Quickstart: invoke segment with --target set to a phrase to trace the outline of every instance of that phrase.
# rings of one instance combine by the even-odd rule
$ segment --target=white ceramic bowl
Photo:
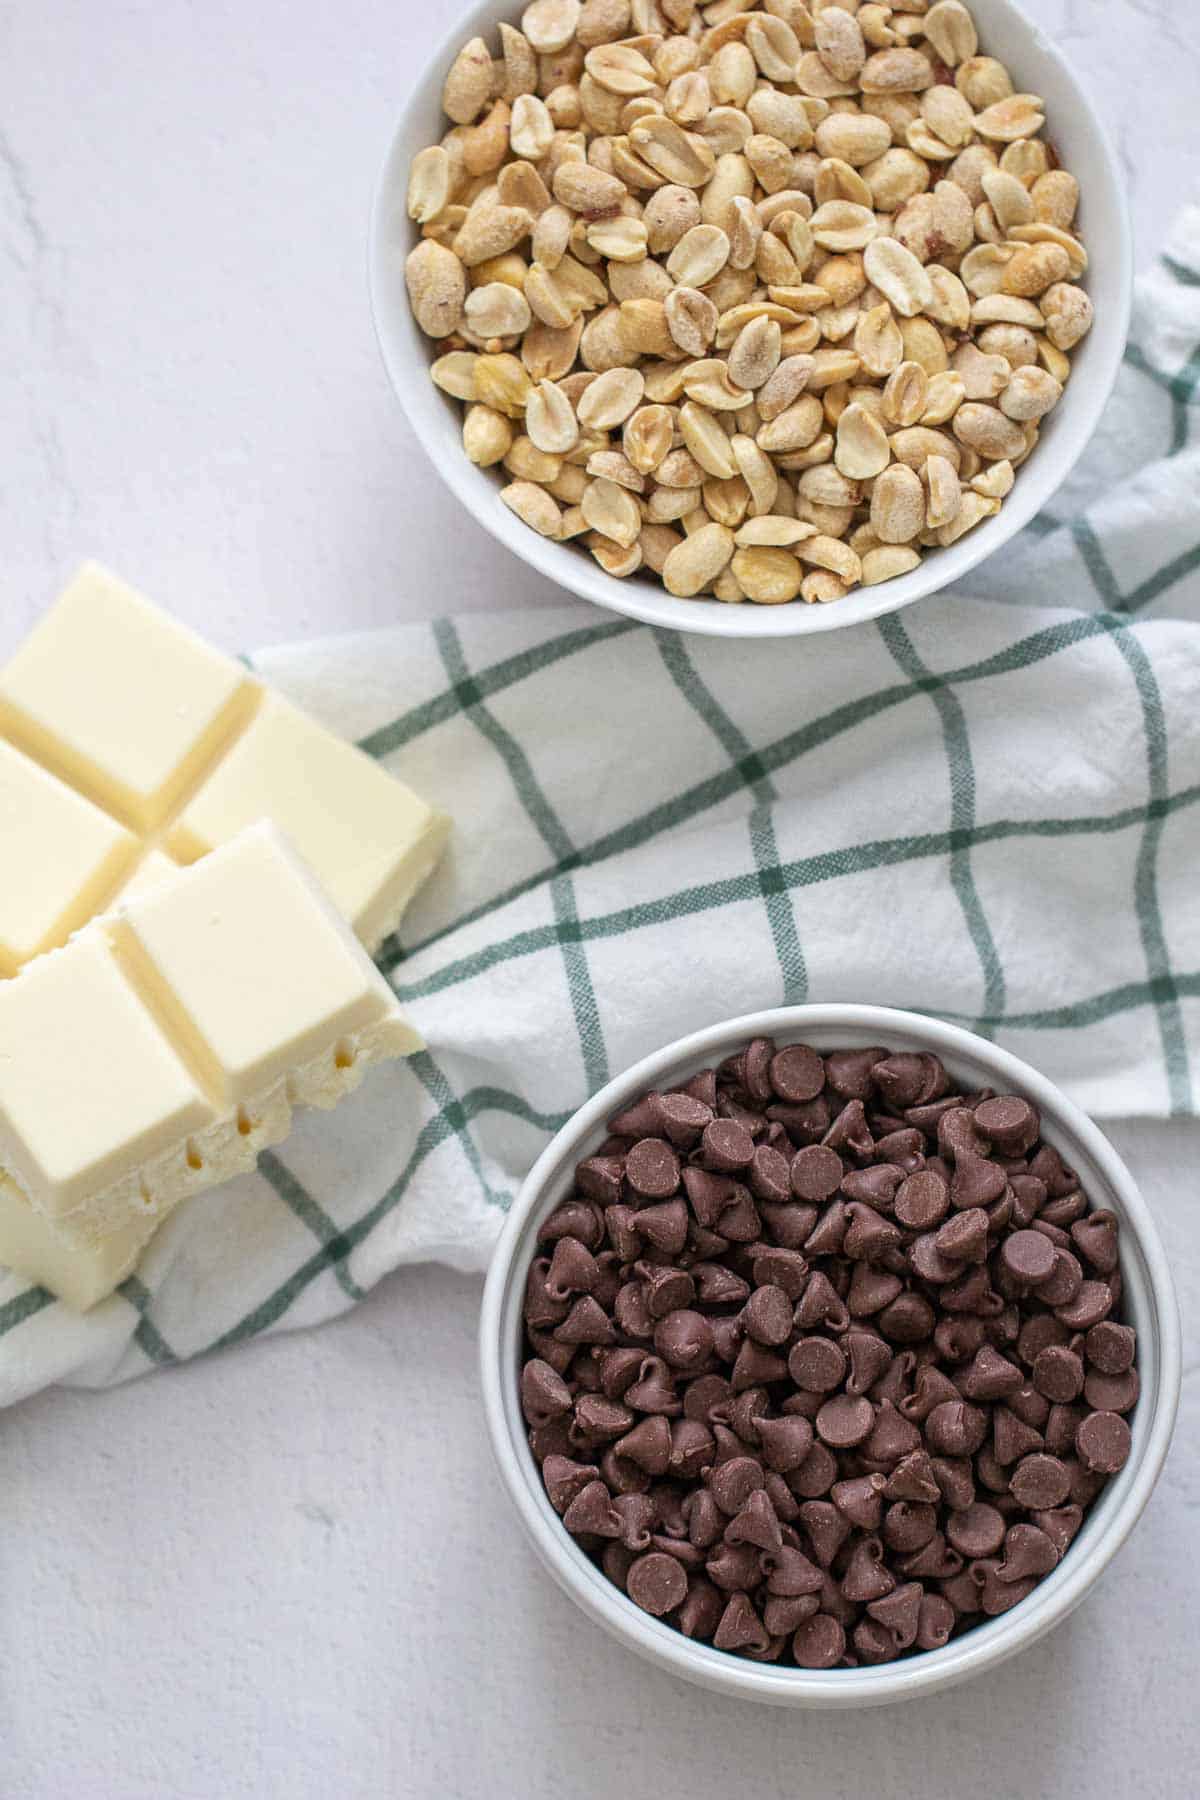
[[[674,1674],[732,1695],[796,1707],[858,1707],[914,1698],[976,1676],[1043,1636],[1082,1600],[1131,1531],[1153,1489],[1169,1445],[1181,1382],[1180,1324],[1170,1274],[1154,1223],[1130,1173],[1097,1127],[1052,1084],[1019,1059],[962,1029],[907,1012],[861,1005],[793,1007],[746,1016],[699,1032],[647,1057],[594,1096],[556,1136],[533,1168],[507,1220],[486,1281],[480,1328],[481,1372],[486,1417],[499,1470],[533,1544],[552,1576],[590,1617],[635,1651]],[[968,1088],[986,1085],[1023,1094],[1040,1109],[1044,1136],[1077,1171],[1093,1205],[1113,1208],[1120,1222],[1124,1317],[1137,1329],[1141,1393],[1131,1418],[1132,1448],[1127,1465],[1106,1485],[1060,1565],[1009,1613],[982,1623],[941,1649],[882,1666],[815,1672],[749,1661],[695,1642],[640,1610],[598,1570],[565,1530],[546,1495],[526,1438],[518,1391],[524,1284],[539,1225],[571,1188],[574,1165],[603,1141],[608,1117],[648,1088],[674,1086],[736,1051],[757,1034],[826,1049],[873,1045],[935,1052]]]
[[[1041,509],[1066,477],[1096,426],[1117,375],[1127,333],[1131,297],[1132,243],[1121,174],[1107,135],[1064,57],[1011,0],[971,0],[983,50],[1003,60],[1019,88],[1045,98],[1048,135],[1082,187],[1080,218],[1092,263],[1085,282],[1096,309],[1093,330],[1073,354],[1073,372],[1064,394],[1000,513],[946,549],[929,552],[912,573],[850,594],[829,605],[738,606],[672,597],[653,576],[610,577],[583,548],[546,541],[522,523],[501,503],[498,472],[479,470],[466,459],[461,440],[461,407],[434,386],[428,374],[432,348],[411,317],[404,282],[404,259],[417,237],[405,211],[408,170],[415,152],[440,138],[447,126],[440,107],[441,83],[458,47],[479,33],[495,45],[498,22],[519,18],[518,0],[482,0],[462,10],[442,47],[419,78],[403,110],[380,180],[373,209],[369,257],[370,298],[385,365],[417,438],[458,500],[502,544],[560,586],[603,607],[670,629],[748,638],[809,635],[873,619],[956,582],[1005,543]]]

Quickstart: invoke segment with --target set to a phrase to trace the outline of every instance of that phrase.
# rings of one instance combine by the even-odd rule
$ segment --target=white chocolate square
[[[333,901],[368,948],[374,948],[397,924],[409,899],[434,866],[445,840],[450,822],[354,746],[338,738],[269,689],[251,723],[184,808],[168,836],[168,847],[180,861],[193,862],[255,821],[267,817],[279,826],[306,860]]]
[[[98,565],[85,565],[0,673],[0,732],[117,817],[142,831],[158,825],[200,777],[207,764],[251,712],[258,690],[242,665],[219,653]]]
[[[325,1051],[333,1058],[342,1042],[397,1011],[394,996],[348,927],[274,830],[260,825],[207,856],[184,875],[122,905],[112,934],[124,969],[219,1105],[237,1106],[260,1094]]]
[[[0,738],[0,976],[13,975],[23,962],[61,944],[109,898],[126,868],[131,868],[138,848],[136,839],[114,820]]]
[[[144,1247],[162,1223],[159,1215],[146,1214],[103,1236],[93,1237],[76,1228],[71,1217],[55,1223],[35,1210],[15,1183],[0,1173],[0,1264],[44,1285],[74,1309],[85,1311],[113,1290],[133,1270]]]
[[[19,1184],[38,1210],[54,1218],[70,1212],[95,1195],[162,1157],[214,1122],[215,1111],[173,1047],[120,972],[104,932],[92,926],[64,948],[32,961],[17,977],[0,984],[0,1168]]]

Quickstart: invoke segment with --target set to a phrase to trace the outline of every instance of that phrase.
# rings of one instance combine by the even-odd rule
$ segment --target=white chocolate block
[[[36,959],[0,990],[0,1167],[52,1219],[67,1214],[142,1168],[155,1165],[191,1135],[214,1123],[218,1113],[119,971],[104,933],[92,926],[63,948]]]
[[[0,673],[0,732],[117,817],[143,831],[159,824],[200,777],[209,760],[248,717],[259,692],[242,666],[217,652],[104,569],[90,563],[83,568]]]
[[[286,1137],[294,1105],[334,1106],[376,1060],[409,1054],[422,1046],[382,977],[309,871],[272,826],[261,824],[88,926],[66,948],[37,959],[0,988],[0,1177],[8,1178],[0,1209],[0,1261],[25,1270],[77,1304],[122,1280],[153,1229],[183,1198],[252,1167],[260,1150]]]
[[[96,1237],[71,1229],[69,1220],[60,1225],[35,1212],[16,1184],[0,1174],[0,1263],[49,1289],[76,1310],[85,1311],[109,1294],[133,1271],[142,1252],[162,1221],[150,1213],[105,1236]]]
[[[113,938],[123,967],[213,1097],[227,1108],[248,1102],[333,1045],[396,1015],[395,999],[366,954],[316,886],[300,876],[295,858],[271,829],[258,826],[205,858],[182,877],[122,905]]]
[[[445,841],[450,822],[358,749],[334,735],[268,689],[252,721],[181,812],[168,836],[169,849],[181,861],[191,863],[259,818],[269,817],[287,834],[363,942],[372,950],[395,928],[411,896],[434,867]]]
[[[132,868],[138,841],[114,820],[0,738],[0,976],[12,975],[28,959],[60,944],[108,900],[126,867]]]
[[[273,819],[288,833],[362,940],[372,951],[397,926],[408,900],[434,867],[446,840],[450,822],[358,750],[309,718],[97,565],[83,568],[0,674],[0,750],[10,769],[0,768],[0,857],[22,874],[0,892],[0,978],[10,976],[33,955],[56,945],[115,899],[141,894],[176,862],[190,865],[258,819]],[[38,783],[37,805],[23,790]]]

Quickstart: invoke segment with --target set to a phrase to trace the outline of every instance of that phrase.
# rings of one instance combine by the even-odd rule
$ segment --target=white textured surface
[[[759,1797],[1019,1793],[1026,1799],[1184,1794],[1200,1753],[1194,1682],[1200,1646],[1196,1376],[1189,1378],[1175,1449],[1147,1518],[1094,1597],[1061,1631],[991,1682],[895,1714],[798,1718],[719,1702],[626,1661],[542,1577],[492,1479],[477,1409],[473,1339],[478,1286],[438,1271],[397,1275],[349,1319],[102,1395],[52,1393],[5,1417],[0,1543],[0,1790],[7,1800],[309,1800],[309,1796],[555,1800],[676,1799],[737,1789]],[[0,655],[12,646],[81,556],[97,553],[230,649],[468,607],[555,597],[457,515],[405,428],[378,366],[365,299],[365,219],[398,98],[453,9],[412,0],[105,0],[16,0],[0,13],[0,511],[6,555],[0,582]],[[1200,172],[1195,106],[1200,55],[1183,10],[1161,0],[1039,0],[1039,19],[1077,59],[1127,161],[1140,258],[1151,255]],[[1159,1212],[1176,1264],[1194,1372],[1200,1265],[1192,1219],[1200,1126],[1115,1131]]]

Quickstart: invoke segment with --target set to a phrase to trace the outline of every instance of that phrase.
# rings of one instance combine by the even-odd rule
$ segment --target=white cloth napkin
[[[165,1225],[122,1292],[81,1318],[15,1276],[0,1280],[0,1404],[55,1381],[98,1386],[265,1331],[313,1324],[341,1312],[397,1264],[429,1259],[482,1269],[510,1200],[547,1137],[599,1084],[657,1045],[725,1016],[803,999],[869,1001],[936,1012],[996,1036],[1101,1116],[1191,1112],[1200,1083],[1200,514],[1200,452],[1193,443],[1200,369],[1200,211],[1190,210],[1141,288],[1133,342],[1101,431],[1052,509],[958,591],[872,625],[806,642],[753,645],[658,633],[580,606],[453,620],[265,653],[255,668],[328,724],[359,741],[457,820],[451,851],[382,958],[430,1049],[407,1064],[380,1069],[334,1116],[307,1116],[257,1173],[188,1203]]]

